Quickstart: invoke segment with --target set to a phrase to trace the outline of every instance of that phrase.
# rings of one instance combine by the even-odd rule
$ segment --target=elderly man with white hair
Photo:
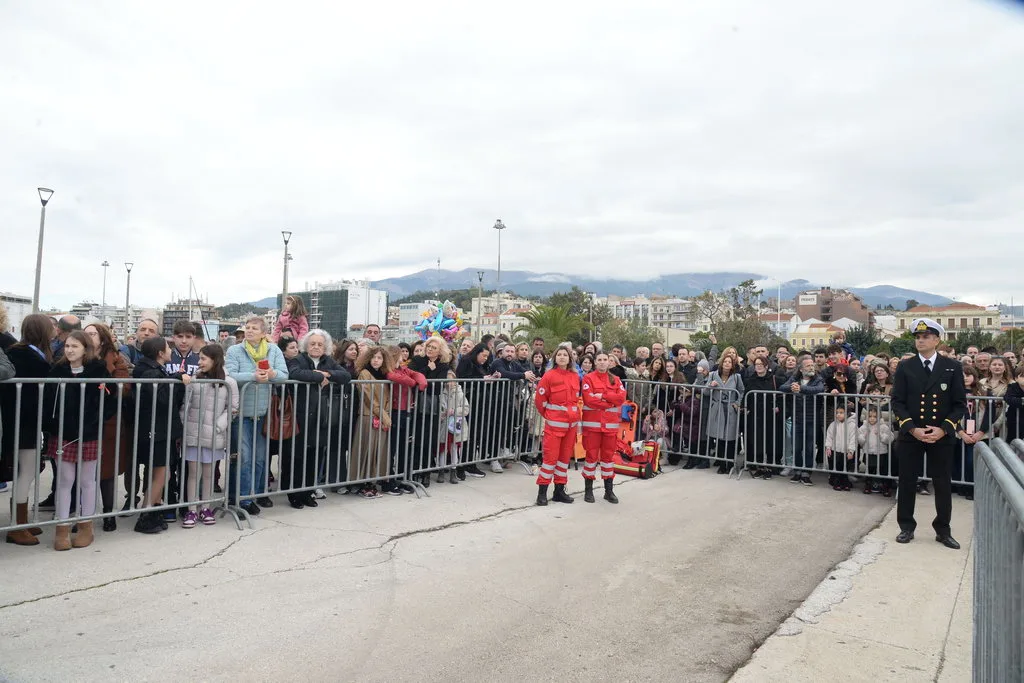
[[[321,329],[312,329],[299,340],[300,354],[287,362],[289,378],[309,385],[295,387],[294,405],[300,435],[292,440],[293,448],[281,454],[281,490],[305,489],[288,493],[288,500],[293,508],[318,507],[312,490],[315,486],[319,463],[328,458],[344,458],[345,453],[330,453],[328,447],[329,433],[338,433],[340,419],[341,389],[330,385],[346,385],[352,380],[350,373],[339,365],[333,358],[333,341],[330,334]]]

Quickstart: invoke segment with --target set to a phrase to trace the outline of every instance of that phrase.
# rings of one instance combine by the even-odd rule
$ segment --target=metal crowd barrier
[[[247,383],[241,387],[237,445],[234,451],[229,503],[240,520],[251,520],[243,504],[276,494],[304,495],[320,489],[357,494],[376,485],[408,487],[418,496],[427,494],[431,474],[454,476],[456,470],[497,460],[517,460],[527,472],[540,451],[540,437],[534,427],[539,423],[533,406],[534,388],[529,382],[500,379],[428,379],[425,391],[384,380],[354,380],[344,385],[330,383],[325,386],[289,380],[277,383]],[[409,395],[409,410],[397,410],[397,399],[402,391]],[[279,455],[277,488],[272,487],[272,456]],[[390,406],[386,421],[377,416],[373,406]],[[247,415],[244,408],[251,399],[261,415]]]
[[[744,397],[745,411],[744,469],[789,467],[812,474],[820,472],[835,477],[864,477],[886,489],[899,477],[898,461],[894,454],[894,445],[899,432],[888,396],[873,394],[833,394],[799,395],[792,393],[756,390],[747,392]],[[968,414],[960,426],[967,427],[967,420],[973,420],[975,430],[986,435],[978,444],[1005,434],[1004,401],[998,397],[969,397]],[[974,445],[958,438],[956,451],[951,467],[952,484],[962,492],[970,496],[974,480]],[[826,441],[838,407],[844,409],[847,427],[833,429],[834,445],[845,444],[847,449],[833,448],[833,457],[826,454]],[[865,436],[872,412],[879,426],[876,439]],[[843,439],[851,428],[858,436],[853,444]],[[930,481],[926,463],[922,463],[921,480]],[[853,456],[847,452],[852,444],[855,448]],[[876,447],[867,452],[871,443]]]
[[[716,462],[727,467],[735,475],[742,470],[742,397],[739,391],[730,388],[712,387],[705,384],[689,384],[626,379],[627,396],[638,406],[637,437],[643,440],[658,440],[661,445],[661,460],[678,463],[687,458],[684,467],[703,469]],[[645,432],[646,419],[658,410],[662,411],[666,420],[667,431],[663,435],[653,431]]]
[[[182,407],[195,400],[201,406],[229,389],[219,380],[193,380],[189,388],[179,380],[119,378],[93,379],[44,379],[0,381],[1,390],[13,394],[14,414],[1,416],[3,428],[13,430],[11,460],[13,468],[10,524],[0,526],[2,532],[110,518],[138,512],[178,511],[193,506],[234,516],[223,493],[199,497],[201,480],[197,479],[195,491],[187,489],[187,466],[183,465],[184,451],[189,440],[196,441],[203,425],[197,423],[192,430],[181,419]],[[148,505],[149,483],[155,470],[167,463],[160,495],[154,505]],[[27,521],[18,524],[13,513],[24,487],[24,477],[30,477]],[[47,464],[51,464],[52,476],[48,486],[56,508],[50,520],[39,508],[45,496]],[[21,448],[22,425],[38,434],[34,448]],[[85,414],[87,392],[99,392],[98,401],[90,401],[97,414]],[[65,416],[67,406],[78,404],[77,415]],[[226,459],[228,445],[223,448],[212,457]],[[56,421],[56,427],[44,434],[44,426]],[[101,510],[95,510],[97,492],[102,500]],[[62,506],[69,505],[69,515],[60,516]],[[28,392],[35,398],[27,402],[21,397]],[[117,482],[123,477],[123,489]]]
[[[1002,439],[995,439],[989,444],[977,445],[974,524],[974,548],[973,680],[979,683],[998,683],[1024,680],[1024,461],[1024,442],[1015,439],[1012,450]]]

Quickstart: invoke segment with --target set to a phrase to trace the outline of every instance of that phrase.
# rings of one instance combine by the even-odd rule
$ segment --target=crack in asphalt
[[[135,576],[114,579],[103,583],[71,589],[57,593],[49,594],[28,599],[17,602],[0,605],[0,610],[11,608],[51,599],[58,598],[102,588],[113,585],[131,582],[156,576],[184,570],[196,569],[201,567],[209,562],[222,556],[235,545],[250,537],[259,533],[264,530],[256,530],[235,539],[205,559],[189,565],[170,567]]]

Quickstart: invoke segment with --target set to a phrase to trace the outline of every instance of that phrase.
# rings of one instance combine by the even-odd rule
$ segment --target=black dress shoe
[[[117,530],[116,518],[112,517],[107,517],[103,519],[103,532],[112,532]]]
[[[305,506],[303,500],[297,497],[289,496],[288,498],[290,506],[296,509],[303,509]]]
[[[900,532],[896,538],[896,542],[904,544],[910,542],[914,537],[914,532],[912,531],[905,530]]]
[[[261,511],[259,506],[251,500],[245,502],[239,507],[250,515],[259,515]]]
[[[310,493],[299,499],[304,506],[315,508],[319,506],[313,495]]]
[[[936,536],[936,541],[940,543],[946,547],[951,549],[958,550],[962,547],[960,545],[950,534],[945,536]]]
[[[263,508],[271,508],[274,504],[272,500],[268,497],[264,496],[256,499],[256,503]]]

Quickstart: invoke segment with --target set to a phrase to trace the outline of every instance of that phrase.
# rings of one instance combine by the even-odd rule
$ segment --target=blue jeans
[[[240,417],[238,423],[239,458],[238,463],[240,479],[238,496],[261,495],[265,493],[265,474],[267,459],[267,440],[263,432],[266,416],[257,418],[251,417]]]
[[[806,470],[813,469],[815,461],[815,432],[813,419],[806,421],[798,417],[793,420],[794,442],[794,467],[798,470]]]

